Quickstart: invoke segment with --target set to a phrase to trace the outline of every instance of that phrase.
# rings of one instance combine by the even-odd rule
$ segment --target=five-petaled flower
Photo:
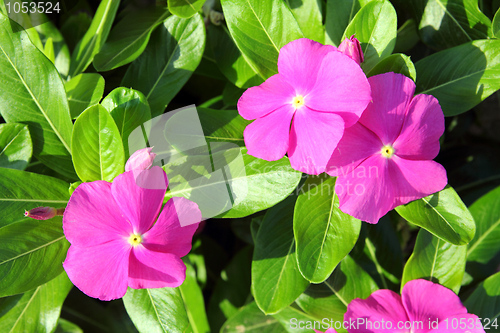
[[[332,155],[327,168],[327,173],[332,176],[337,176],[336,189],[339,199],[339,208],[347,214],[370,223],[377,223],[380,218],[395,207],[429,195],[443,189],[447,183],[446,171],[441,165],[433,161],[440,149],[439,139],[444,131],[444,116],[437,99],[430,95],[420,94],[414,97],[415,85],[413,81],[401,74],[385,73],[369,78],[373,99],[362,115],[358,123],[346,130],[343,137]]]
[[[145,170],[136,178],[131,170],[117,176],[112,183],[97,181],[81,184],[75,191],[69,201],[63,217],[63,227],[66,237],[71,244],[63,266],[73,284],[89,296],[103,300],[111,300],[123,297],[129,287],[136,289],[147,288],[176,287],[184,282],[186,266],[180,258],[188,254],[191,248],[192,237],[196,230],[201,219],[201,214],[196,204],[184,198],[172,198],[161,209],[168,182],[165,172],[159,167],[155,167]],[[148,184],[148,188],[139,187],[140,182]]]
[[[324,172],[327,163],[346,128],[355,124],[371,99],[369,84],[363,72],[357,63],[348,56],[340,52],[334,46],[324,45],[304,38],[290,42],[281,49],[278,58],[278,74],[272,76],[259,86],[247,89],[237,103],[238,111],[243,118],[250,120],[257,119],[244,130],[245,144],[250,155],[270,161],[280,159],[288,152],[291,164],[294,169],[311,174],[318,174]]]

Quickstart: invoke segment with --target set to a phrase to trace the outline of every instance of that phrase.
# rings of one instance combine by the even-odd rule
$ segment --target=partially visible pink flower
[[[371,99],[369,83],[360,67],[350,58],[332,46],[324,45],[304,38],[290,42],[280,50],[278,61],[278,74],[267,79],[262,85],[247,89],[237,103],[238,111],[242,117],[249,120],[256,119],[244,131],[245,144],[250,155],[270,161],[281,159],[287,152],[293,169],[312,174],[318,174],[324,172],[328,160],[346,128],[355,124]]]
[[[407,282],[403,288],[401,296],[390,290],[377,290],[366,299],[355,299],[350,303],[344,316],[344,321],[360,323],[354,328],[348,327],[348,333],[376,333],[399,332],[425,333],[429,332],[440,333],[485,333],[480,320],[476,315],[467,313],[467,309],[462,304],[458,296],[451,290],[445,287],[427,280],[419,279]],[[463,321],[466,326],[464,330],[460,326]],[[406,325],[407,327],[400,327]]]
[[[338,332],[334,329],[332,328],[328,328],[330,329],[326,329],[328,330],[324,332],[325,333],[336,333]],[[314,329],[315,332],[317,333],[324,333],[322,332],[318,330]]]
[[[160,167],[156,166],[140,174],[149,183],[161,183],[157,189],[145,189],[136,184],[133,172],[126,172],[116,177],[112,183],[101,181],[80,184],[69,200],[63,219],[63,227],[66,237],[71,244],[63,266],[74,285],[87,295],[104,300],[116,299],[125,295],[128,286],[135,289],[148,288],[177,287],[184,282],[186,268],[181,258],[190,252],[193,235],[198,227],[197,223],[181,227],[180,220],[201,221],[201,214],[196,204],[184,198],[174,198],[169,200],[162,209],[162,204],[168,183],[165,173]]]
[[[429,195],[443,189],[447,183],[446,169],[431,159],[436,157],[440,148],[439,139],[444,131],[444,116],[437,99],[429,95],[421,94],[414,96],[415,85],[412,80],[401,74],[385,73],[368,78],[372,89],[373,102],[369,104],[358,123],[346,130],[344,135],[328,162],[327,173],[332,176],[337,176],[336,189],[339,199],[339,208],[344,212],[356,218],[371,223],[377,223],[380,218],[395,207]]]
[[[364,61],[364,57],[362,49],[359,41],[353,35],[349,38],[347,38],[339,45],[338,50],[343,53],[347,55],[357,63],[360,64]]]
[[[65,209],[61,208],[57,209],[52,207],[38,207],[24,212],[25,217],[28,217],[39,220],[45,220],[50,219],[58,215],[61,216],[63,215]]]
[[[146,148],[140,149],[136,151],[131,155],[126,163],[125,167],[125,171],[130,171],[135,170],[140,171],[150,169],[156,156],[156,154],[150,151],[154,148],[150,147]]]

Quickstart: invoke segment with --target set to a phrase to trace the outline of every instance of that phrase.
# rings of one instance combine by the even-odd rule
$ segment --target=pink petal
[[[388,170],[387,163],[387,159],[380,154],[375,154],[364,161],[357,167],[346,175],[339,176],[336,181],[335,190],[339,198],[339,206],[340,210],[358,219],[371,223],[377,223],[379,219],[394,207],[393,201],[394,193],[391,179],[392,175]]]
[[[182,284],[185,279],[185,275],[186,267],[182,260],[175,254],[151,251],[142,245],[138,245],[131,251],[128,277],[128,285],[132,288],[137,289],[152,288],[177,287]]]
[[[401,130],[406,114],[408,106],[413,96],[415,88],[414,82],[409,78],[401,74],[396,74],[391,72],[370,77],[368,80],[371,86],[373,101],[368,106],[359,121],[366,127],[375,133],[382,140],[383,144],[392,144],[398,136]]]
[[[161,208],[166,190],[165,186],[168,182],[165,172],[159,166],[155,166],[150,169],[142,171],[139,178],[141,185],[157,182],[160,178],[164,185],[165,189],[147,189],[139,186],[134,176],[133,171],[123,173],[115,178],[111,187],[112,194],[119,208],[117,213],[122,215],[124,219],[128,220],[133,225],[133,232],[142,234],[149,230],[156,219]]]
[[[323,45],[317,42],[305,38],[301,38],[293,41],[281,48],[278,60],[278,71],[288,83],[295,88],[297,94],[304,95],[308,93],[314,86],[323,60],[328,53],[336,50],[335,46]]]
[[[397,156],[393,155],[388,166],[393,185],[395,199],[393,208],[402,204],[405,204],[411,201],[425,197],[441,190],[446,186],[447,182],[446,170],[439,164],[431,160],[423,161],[417,161],[404,159]]]
[[[389,324],[392,328],[396,328],[399,321],[407,322],[408,318],[406,312],[401,302],[401,296],[390,290],[377,290],[365,300],[359,299],[355,299],[348,305],[347,310],[344,316],[344,321],[346,321],[346,328],[349,321],[354,321],[358,324],[355,329],[349,329],[349,333],[377,333],[396,332],[396,330],[387,329]],[[373,323],[378,321],[379,329],[376,329]],[[372,322],[372,327],[366,322],[368,321]],[[386,322],[383,328],[381,322]],[[386,323],[391,321],[391,324]]]
[[[379,152],[383,145],[379,138],[375,134],[359,123],[356,124],[346,129],[342,138],[338,144],[328,163],[326,171],[330,176],[345,176],[355,168],[362,162],[369,157]]]
[[[238,111],[243,118],[250,120],[262,117],[279,108],[286,104],[291,104],[296,94],[292,86],[284,80],[284,79],[279,73],[267,79],[265,82],[258,86],[252,87],[246,90],[240,98],[237,105]]]
[[[78,247],[73,245],[69,248],[66,259],[63,264],[65,270],[73,284],[88,296],[107,301],[120,298],[124,296],[127,290],[127,281],[130,249],[130,245],[124,239],[115,240],[99,245],[88,247]]]
[[[289,104],[280,107],[276,110],[265,116],[257,119],[245,128],[244,133],[245,144],[248,149],[248,154],[268,161],[278,160],[284,156],[289,146],[289,137],[290,125],[295,109]]]
[[[438,284],[422,279],[408,281],[403,288],[402,295],[402,302],[408,315],[410,321],[424,321],[424,329],[416,330],[415,333],[423,333],[429,331],[429,318],[432,322],[437,318],[440,322],[448,317],[467,313],[467,309],[462,304],[458,296],[451,290]]]
[[[160,252],[171,253],[181,257],[187,255],[191,249],[192,239],[199,223],[182,226],[179,220],[179,215],[190,220],[196,220],[199,222],[201,219],[201,213],[196,203],[184,198],[171,198],[165,205],[157,221],[149,231],[144,234],[144,246],[153,251]]]
[[[331,328],[327,329],[324,333],[337,333],[337,331],[335,329]],[[322,333],[324,332],[314,329],[315,333]]]
[[[433,328],[437,326],[437,328],[431,330],[430,332],[435,333],[485,333],[485,330],[482,325],[483,321],[480,320],[477,315],[471,314],[462,314],[458,315],[449,317],[444,320],[438,320],[437,325],[431,324]]]
[[[150,169],[152,165],[157,154],[151,152],[153,148],[148,147],[146,148],[140,149],[134,152],[129,158],[126,163],[125,167],[125,171],[140,170],[145,170]]]
[[[371,88],[365,75],[357,63],[347,56],[337,51],[326,54],[321,67],[319,71],[315,86],[308,95],[304,96],[305,105],[314,110],[329,112],[335,112],[343,117],[346,128],[355,124],[371,100]]]
[[[324,172],[328,161],[344,132],[344,123],[342,118],[338,115],[331,113],[318,112],[311,110],[307,107],[303,106],[296,111],[292,124],[290,139],[290,146],[288,152],[292,168],[310,174],[319,174]]]
[[[65,210],[63,217],[63,227],[65,235],[68,240],[72,245],[83,246],[92,246],[104,243],[113,240],[128,236],[132,230],[131,224],[122,216],[120,207],[116,203],[111,192],[111,183],[103,181],[95,181],[90,183],[83,183],[79,185],[72,195]]]
[[[422,160],[433,159],[437,156],[440,148],[439,139],[444,132],[444,116],[437,99],[434,96],[421,94],[414,97],[408,110],[401,133],[394,143],[395,148],[398,156],[408,159]]]

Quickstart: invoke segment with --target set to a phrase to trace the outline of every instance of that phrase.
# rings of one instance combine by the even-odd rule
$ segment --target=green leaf
[[[307,290],[297,299],[296,303],[308,314],[318,319],[328,318],[338,321],[343,321],[343,316],[347,309],[347,305],[355,298],[365,299],[379,288],[373,280],[350,256],[346,256],[337,267],[333,273],[327,280],[320,284],[311,284]]]
[[[93,105],[98,104],[102,97],[103,96],[105,83],[103,78],[101,75],[94,73],[83,73],[85,74],[80,74],[74,77],[65,83],[65,88],[70,109],[71,117],[75,119],[87,108]]]
[[[266,79],[271,76],[277,73],[277,63],[279,51],[286,44],[296,39],[303,37],[303,34],[293,15],[283,1],[271,1],[249,0],[244,2],[237,0],[222,0],[221,2],[228,27],[234,41],[243,55],[247,60],[250,66],[260,75],[262,79]]]
[[[488,32],[491,26],[491,21],[478,9],[478,0],[418,0],[409,3],[413,10],[414,16],[418,24],[419,34],[423,42],[431,47],[439,50],[455,46],[478,39],[484,39],[488,38]]]
[[[279,321],[271,316],[267,316],[261,312],[255,302],[253,302],[240,309],[240,311],[230,318],[223,326],[219,332],[221,333],[283,333],[287,332],[279,322]]]
[[[472,294],[467,299],[464,305],[466,306],[469,313],[476,314],[479,318],[483,318],[483,325],[489,324],[489,328],[484,328],[488,331],[490,330],[494,332],[498,330],[491,328],[495,326],[490,324],[493,322],[498,323],[498,317],[500,317],[500,273],[496,273],[488,278],[478,285]]]
[[[408,221],[425,229],[441,239],[456,245],[463,245],[468,243],[473,239],[475,232],[475,224],[473,218],[467,208],[453,188],[448,185],[442,190],[427,197],[396,207],[396,211],[404,218]]]
[[[54,330],[58,324],[58,320],[64,300],[73,286],[64,271],[58,276],[47,283],[39,286],[34,289],[24,293],[19,300],[17,295],[11,300],[16,303],[9,311],[0,317],[0,331],[5,332],[18,332],[27,333],[50,332]],[[0,312],[3,312],[3,306],[0,306]],[[57,332],[75,332],[73,331],[56,331]]]
[[[75,324],[69,321],[62,318],[59,318],[58,322],[57,323],[56,329],[53,333],[83,333],[83,330]]]
[[[71,160],[71,138],[72,124],[63,84],[59,75],[53,64],[32,44],[24,31],[14,32],[13,27],[21,28],[0,13],[0,113],[6,122],[24,123],[29,126],[33,142],[33,154],[40,161],[52,169],[70,178],[76,178]]]
[[[100,51],[106,40],[111,29],[120,1],[118,0],[105,0],[101,1],[89,28],[81,40],[76,46],[72,54],[70,70],[70,77],[73,77],[85,71],[93,60],[95,55]]]
[[[417,279],[426,279],[440,284],[452,290],[457,294],[460,289],[465,269],[467,246],[457,246],[444,241],[434,236],[425,230],[420,230],[418,234],[414,250],[404,268],[401,286],[401,291],[407,282]]]
[[[337,46],[339,46],[343,38],[345,30],[356,14],[362,7],[372,0],[345,0],[341,1],[333,0],[327,0],[326,8],[325,27],[326,32],[325,39],[326,44]]]
[[[106,109],[100,105],[94,105],[83,112],[76,120],[73,133],[72,148],[74,152],[73,159],[76,171],[82,181],[87,182],[98,180],[112,181],[118,175],[124,172],[124,153],[123,146],[119,131],[113,119]]]
[[[62,262],[64,261],[69,244],[65,238],[62,228],[62,217],[56,217],[42,222],[29,218],[22,222],[9,224],[0,228],[0,297],[22,293],[37,287],[51,280],[60,274],[63,270]]]
[[[29,131],[27,126],[23,124],[9,123],[11,124],[0,124],[0,167],[22,170],[25,170],[32,156],[33,148]]]
[[[322,43],[325,41],[325,29],[323,25],[323,5],[321,0],[286,0],[287,3],[301,30],[306,38]]]
[[[44,48],[44,53],[49,60],[53,63],[55,63],[55,62],[54,44],[52,38],[49,37],[45,43]]]
[[[309,283],[301,274],[298,268],[295,249],[295,242],[293,232],[293,209],[297,196],[290,196],[282,202],[268,210],[264,218],[257,234],[252,264],[252,293],[258,306],[264,313],[269,314],[277,313],[294,302],[297,298],[307,287]]]
[[[112,29],[106,42],[95,56],[94,61],[94,67],[99,71],[107,71],[130,63],[142,54],[149,40],[152,31],[166,19],[170,15],[167,9],[155,6],[154,9],[136,10],[131,12],[126,16]]]
[[[360,221],[344,213],[338,208],[339,202],[334,190],[335,186],[335,178],[323,176],[321,177],[309,177],[303,186],[295,206],[293,227],[297,251],[297,259],[300,271],[305,278],[314,283],[319,283],[328,278],[339,263],[352,249],[358,238],[361,226]]]
[[[494,37],[499,38],[500,38],[500,9],[498,9],[493,19],[492,24],[492,33]]]
[[[414,19],[408,19],[400,27],[397,32],[397,39],[395,47],[393,52],[399,52],[403,53],[408,51],[412,49],[420,40],[418,33],[416,24]]]
[[[500,88],[500,44],[500,40],[477,40],[433,54],[419,61],[415,65],[418,76],[416,93],[430,94],[437,98],[446,116],[453,116],[469,110],[481,102]]]
[[[205,46],[205,30],[203,20],[199,14],[189,19],[182,19],[175,16],[171,16],[165,20],[164,24],[154,31],[150,41],[144,52],[130,65],[120,85],[127,87],[131,87],[142,92],[146,97],[151,108],[152,118],[163,113],[167,105],[180,90],[190,77],[200,62]]]
[[[144,333],[181,333],[185,332],[189,324],[187,314],[181,294],[178,288],[167,288],[147,289],[133,289],[129,288],[123,299],[126,310],[139,332]]]
[[[189,18],[193,16],[200,11],[202,7],[206,0],[168,0],[168,8],[171,13],[181,18]]]
[[[390,72],[399,73],[404,75],[410,78],[414,81],[416,81],[416,72],[415,67],[409,56],[399,53],[393,54],[383,59],[379,62],[371,69],[367,75],[368,77],[373,76],[379,74]]]
[[[476,223],[476,233],[473,240],[468,244],[467,259],[469,261],[474,261],[485,264],[489,261],[497,254],[500,249],[500,243],[497,241],[500,236],[500,186],[478,199],[470,208],[470,211]]]
[[[23,211],[42,206],[50,206],[58,208],[63,207],[67,204],[69,197],[68,189],[69,184],[59,179],[33,173],[10,169],[0,168],[0,210],[2,214],[0,221],[0,228],[9,224],[17,222],[26,221],[26,217],[24,217]]]
[[[83,37],[90,26],[92,22],[92,18],[90,15],[89,11],[85,10],[77,13],[71,16],[62,24],[61,29],[61,33],[63,34],[64,38],[67,43],[70,50],[73,51],[77,44]],[[68,68],[68,74],[69,72],[69,66]]]
[[[201,333],[206,333],[210,332],[210,328],[205,310],[203,295],[202,291],[196,280],[196,272],[191,264],[186,264],[187,269],[186,272],[186,279],[179,288],[182,298],[184,302],[189,320],[194,332]]]
[[[107,109],[113,118],[118,128],[123,144],[126,160],[133,152],[129,151],[129,142],[128,142],[130,133],[139,126],[151,119],[151,113],[150,108],[145,96],[141,92],[127,88],[120,87],[115,89],[106,96],[101,103],[102,106]]]
[[[376,0],[370,2],[360,9],[359,11],[349,24],[344,33],[342,40],[353,35],[360,41],[364,57],[364,61],[361,66],[365,72],[369,72],[380,60],[391,54],[396,44],[397,30],[397,16],[394,8],[388,0]]]

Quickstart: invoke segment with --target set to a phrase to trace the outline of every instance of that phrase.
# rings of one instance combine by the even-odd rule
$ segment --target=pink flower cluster
[[[359,64],[363,61],[363,55],[359,42],[352,37],[347,39],[337,48],[305,39],[292,41],[281,49],[278,60],[278,73],[259,86],[249,88],[238,101],[238,111],[243,118],[254,121],[244,130],[244,139],[250,155],[270,161],[281,159],[287,152],[292,168],[310,174],[319,174],[326,171],[329,175],[337,177],[336,192],[339,197],[339,208],[354,217],[372,223],[377,223],[380,218],[395,207],[429,195],[443,189],[447,183],[446,170],[434,160],[440,149],[439,140],[444,131],[444,116],[436,97],[422,94],[414,97],[415,85],[411,79],[401,74],[387,73],[374,76],[367,79]]]

